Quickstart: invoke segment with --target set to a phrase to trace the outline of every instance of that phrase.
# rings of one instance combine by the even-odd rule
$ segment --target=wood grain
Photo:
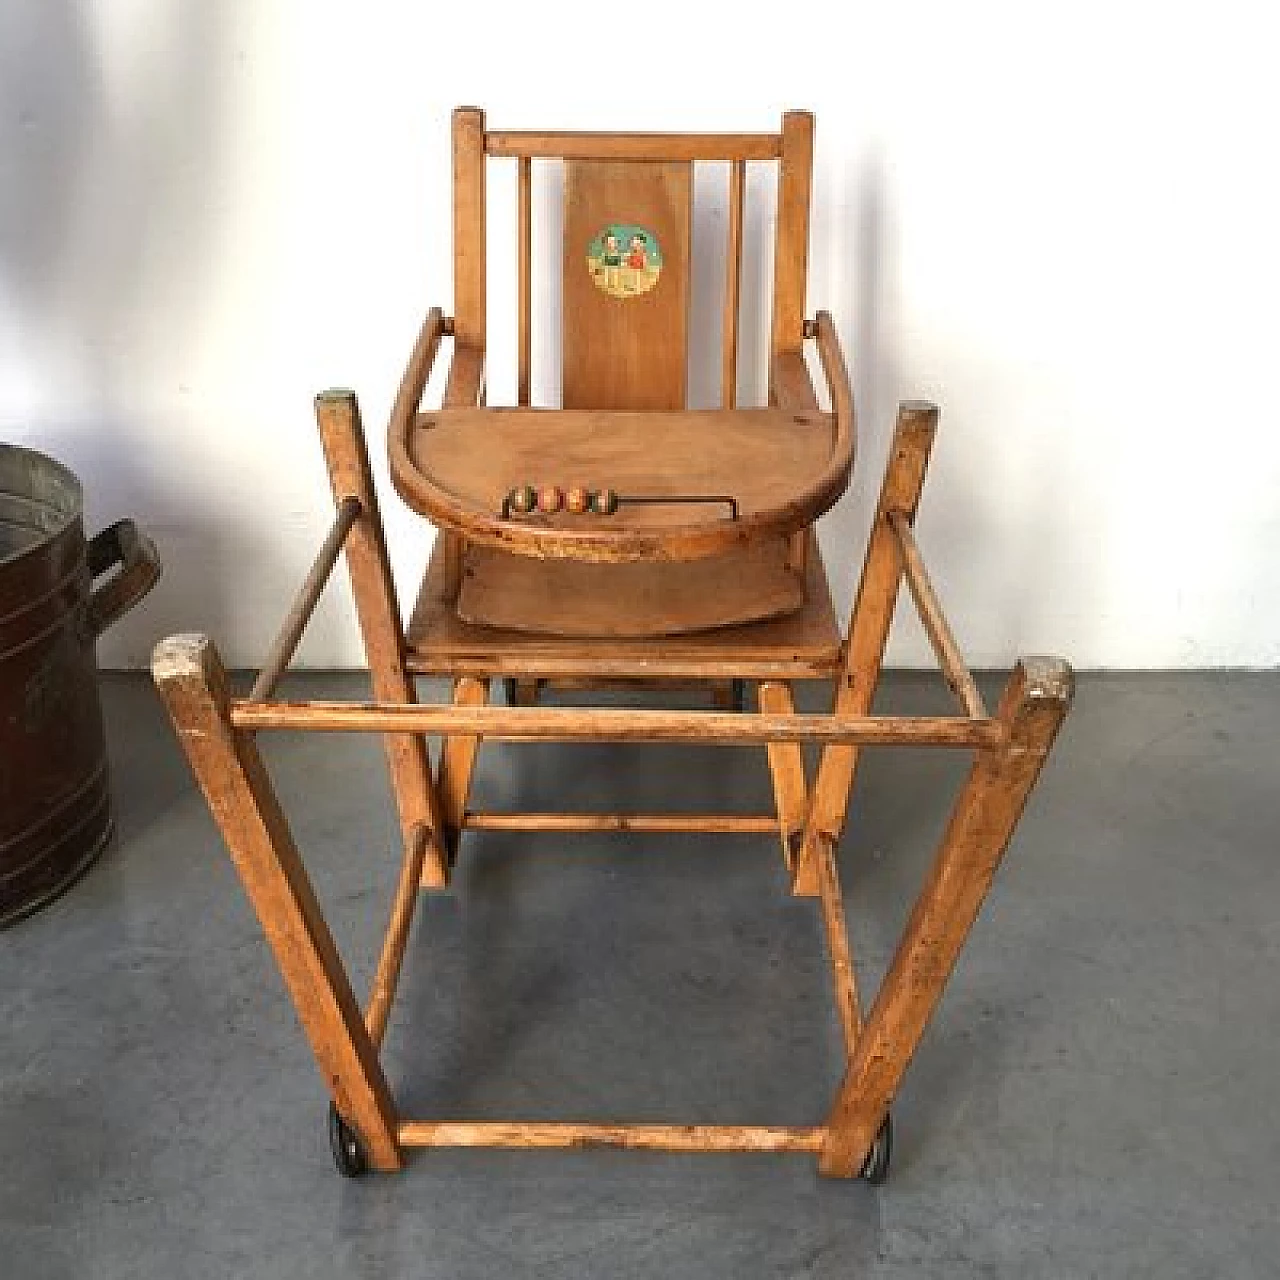
[[[887,517],[890,510],[915,513],[936,431],[938,412],[933,405],[910,402],[900,407],[875,517],[850,620],[841,675],[836,686],[834,709],[839,714],[866,714],[870,709],[878,681],[901,578],[895,538]],[[811,803],[797,877],[805,893],[817,891],[816,842],[821,835],[837,845],[844,823],[858,760],[857,747],[833,746],[822,752],[811,797]]]
[[[518,344],[517,405],[528,406],[531,401],[531,336],[532,330],[531,303],[532,260],[531,159],[522,156],[517,163],[517,250],[518,272]]]
[[[487,296],[486,253],[486,187],[484,139],[484,113],[476,108],[462,107],[454,111],[452,123],[453,177],[454,327],[455,334],[460,343],[481,351],[486,347]]]
[[[788,871],[793,873],[798,854],[798,842],[802,834],[808,802],[802,750],[799,744],[767,743],[767,757],[775,798],[783,860]],[[793,715],[795,711],[793,695],[789,684],[776,681],[766,681],[759,684],[757,692],[760,712],[771,715]]]
[[[451,863],[456,860],[459,834],[469,792],[479,740],[472,736],[453,736],[442,742],[438,781],[448,852]],[[489,684],[487,680],[463,676],[454,681],[453,702],[455,706],[482,706],[489,700]]]
[[[915,539],[910,517],[902,511],[889,511],[887,518],[896,538],[902,568],[919,616],[949,687],[956,695],[967,714],[975,718],[986,718],[987,711],[980,692],[967,666],[933,586],[924,560]]]
[[[400,1167],[396,1113],[378,1058],[293,838],[252,737],[230,726],[228,677],[216,651],[204,635],[176,635],[159,643],[152,662],[154,680],[269,944],[338,1111],[361,1135],[374,1168],[392,1170]]]
[[[338,390],[321,394],[315,401],[316,418],[336,503],[354,496],[362,509],[346,540],[345,552],[375,698],[412,704],[417,695],[405,664],[405,643],[370,465],[354,392]],[[412,734],[388,736],[385,746],[405,844],[420,823],[433,833],[423,873],[429,886],[440,887],[447,883],[447,868],[438,803],[423,741]],[[431,333],[436,329],[429,316],[410,366],[430,365]]]
[[[538,1149],[573,1148],[616,1148],[678,1152],[814,1152],[821,1148],[823,1134],[820,1128],[749,1126],[487,1122],[444,1122],[406,1121],[399,1126],[398,1138],[405,1147],[488,1147]]]
[[[1074,681],[1069,667],[1058,659],[1024,659],[1016,668],[1002,696],[996,717],[1006,731],[1002,744],[980,753],[957,799],[931,869],[901,937],[891,966],[880,988],[827,1121],[828,1133],[819,1163],[823,1174],[850,1177],[859,1171],[956,962],[1071,701]]]
[[[344,499],[339,503],[329,531],[271,646],[250,694],[252,700],[264,700],[271,697],[295,652],[325,588],[348,535],[362,509],[359,499],[352,496]]]
[[[420,824],[413,831],[404,853],[393,900],[389,923],[372,984],[365,1015],[365,1024],[372,1042],[378,1049],[382,1045],[396,991],[420,888],[425,858],[431,842],[431,832]]]
[[[793,533],[810,524],[836,502],[848,484],[852,443],[842,419],[819,413],[793,414],[777,409],[648,412],[632,411],[552,411],[516,408],[442,411],[419,415],[403,442],[392,442],[392,479],[403,500],[434,523],[477,543],[532,556],[604,562],[695,559],[724,552],[756,538]],[[739,519],[729,520],[723,504],[620,507],[615,516],[566,515],[502,518],[501,503],[511,488],[528,483],[611,488],[623,495],[728,494],[739,502]]]
[[[767,160],[776,159],[780,152],[780,139],[776,134],[626,133],[565,131],[521,131],[500,130],[486,132],[485,149],[490,156],[599,160],[650,161],[700,161]]]
[[[568,560],[538,560],[477,546],[467,549],[456,610],[464,623],[569,637],[651,637],[682,634],[784,616],[804,605],[804,579],[790,567],[785,539],[759,539],[726,555],[689,562],[601,564]]]
[[[522,812],[518,813],[467,812],[463,818],[464,829],[509,831],[600,832],[629,832],[656,833],[691,832],[733,834],[776,833],[779,821],[771,815],[709,814],[700,813],[632,814]]]
[[[690,680],[740,678],[817,679],[831,677],[841,662],[841,638],[816,540],[810,530],[811,549],[806,559],[805,602],[799,611],[781,619],[671,637],[615,639],[588,645],[578,638],[470,625],[459,620],[456,610],[458,586],[439,544],[432,552],[408,629],[408,669],[424,675],[475,675],[525,677],[684,679]]]
[[[732,409],[737,405],[737,382],[745,184],[745,163],[736,160],[729,166],[729,183],[725,289],[722,314],[721,408]]]
[[[571,160],[565,164],[564,219],[564,267],[562,293],[562,404],[565,409],[683,409],[686,402],[689,295],[689,253],[692,223],[691,169],[688,163]],[[610,224],[635,224],[656,236],[663,262],[656,284],[646,292],[627,298],[612,297],[597,285],[588,267],[588,249],[594,239]]]
[[[809,228],[813,151],[814,117],[807,111],[787,111],[783,118],[778,185],[771,348],[773,354],[799,350],[803,338],[809,242]]]
[[[403,702],[354,703],[315,700],[306,702],[233,702],[231,716],[235,727],[254,730],[287,729],[320,732],[363,732],[474,736],[497,741],[529,742],[552,741],[681,742],[732,747],[771,743],[838,743],[872,745],[926,745],[966,748],[990,746],[1000,741],[1002,730],[995,720],[979,721],[959,717],[851,716],[836,714],[776,715],[600,707],[586,708],[415,705]]]

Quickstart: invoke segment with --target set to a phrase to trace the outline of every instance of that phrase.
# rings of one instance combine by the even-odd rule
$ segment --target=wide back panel
[[[691,165],[687,162],[566,160],[564,183],[563,346],[562,403],[566,409],[679,409],[685,407],[689,302],[689,251],[692,223]]]

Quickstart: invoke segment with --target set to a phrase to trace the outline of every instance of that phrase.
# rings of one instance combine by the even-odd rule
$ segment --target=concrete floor
[[[5,1278],[513,1276],[1263,1276],[1280,1272],[1280,969],[1280,766],[1280,677],[1204,675],[1083,678],[1075,709],[947,995],[897,1099],[895,1165],[884,1188],[819,1180],[809,1157],[473,1152],[421,1153],[400,1177],[338,1178],[325,1145],[325,1092],[221,844],[145,677],[104,679],[121,835],[102,862],[62,901],[0,936],[0,1269]],[[810,1123],[820,1117],[837,1079],[838,1043],[816,910],[786,897],[774,845],[762,838],[473,836],[465,847],[454,894],[424,899],[386,1052],[389,1074],[409,1115]],[[359,991],[367,981],[395,872],[381,752],[368,739],[267,736],[267,756]],[[879,751],[869,756],[840,857],[865,987],[880,976],[964,762],[944,752]],[[769,787],[757,752],[495,747],[481,753],[480,804],[763,807]],[[890,677],[884,704],[913,710],[942,705],[922,677]],[[349,676],[298,682],[303,693],[359,693]]]

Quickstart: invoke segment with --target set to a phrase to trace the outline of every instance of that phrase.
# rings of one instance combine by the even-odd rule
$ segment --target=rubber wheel
[[[508,707],[515,707],[517,704],[517,680],[513,677],[505,677],[503,682],[505,701]]]
[[[866,1158],[860,1176],[871,1185],[881,1185],[887,1178],[890,1166],[892,1147],[892,1116],[887,1114]]]
[[[328,1114],[328,1131],[331,1149],[336,1167],[344,1177],[353,1178],[359,1177],[367,1172],[368,1167],[359,1135],[340,1116],[334,1105],[330,1102]]]
[[[732,711],[737,714],[742,714],[746,708],[746,681],[740,678],[736,678],[731,681],[731,699]]]

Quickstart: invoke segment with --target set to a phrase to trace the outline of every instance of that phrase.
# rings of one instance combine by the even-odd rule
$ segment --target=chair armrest
[[[452,332],[452,321],[445,318],[440,307],[432,307],[426,316],[412,351],[393,404],[388,427],[388,450],[393,476],[399,466],[411,466],[407,449],[408,434],[419,408],[442,338]]]

